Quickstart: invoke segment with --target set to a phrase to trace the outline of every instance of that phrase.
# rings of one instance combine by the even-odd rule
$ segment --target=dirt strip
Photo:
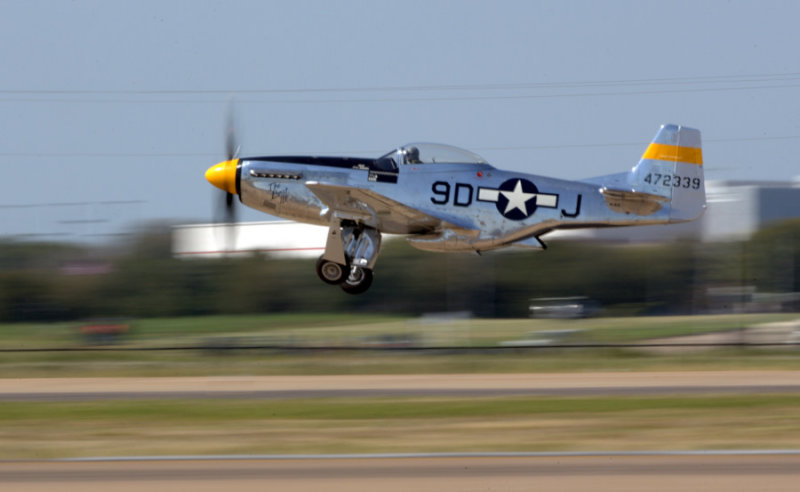
[[[408,491],[481,491],[492,490],[515,491],[650,491],[796,491],[800,476],[800,456],[658,456],[654,457],[604,456],[600,457],[484,458],[411,458],[389,459],[172,461],[63,463],[53,462],[0,462],[0,483],[12,490],[20,492],[61,491],[140,491],[144,489],[153,492],[181,490],[204,491],[234,490],[243,492],[269,490],[294,491],[351,491],[355,490]]]
[[[426,392],[464,390],[532,390],[583,388],[683,388],[688,389],[714,387],[722,389],[748,386],[767,389],[796,386],[800,385],[800,371],[736,371],[642,372],[495,374],[379,375],[283,376],[264,376],[100,378],[38,378],[0,379],[0,394],[58,394],[122,392],[130,393],[141,392],[153,393],[196,392],[319,391],[332,390],[394,390],[398,391],[421,390]]]

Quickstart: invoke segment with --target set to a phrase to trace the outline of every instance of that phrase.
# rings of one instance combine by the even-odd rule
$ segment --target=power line
[[[237,99],[237,102],[252,104],[306,104],[339,103],[429,102],[496,100],[551,99],[557,98],[625,96],[786,89],[800,88],[800,73],[698,77],[547,83],[477,84],[470,85],[402,86],[347,88],[271,89],[226,89],[214,90],[192,89],[170,90],[87,90],[48,89],[36,90],[9,89],[0,90],[0,94],[24,96],[20,97],[1,97],[0,102],[95,104],[218,104],[229,101],[231,95],[257,96],[262,95],[311,94],[343,94],[364,93],[391,94],[421,92],[499,91],[566,90],[593,88],[698,85],[698,87],[668,88],[655,88],[643,90],[592,91],[550,93],[446,95],[425,97],[417,96],[335,97],[300,99],[271,99],[257,98]],[[171,96],[199,96],[216,96],[200,99],[182,98],[176,99]],[[121,95],[135,97],[129,98],[108,97]],[[73,96],[95,96],[90,98]],[[149,99],[135,96],[148,96]],[[57,98],[51,96],[65,96]]]
[[[147,203],[145,200],[114,200],[112,201],[94,201],[72,202],[49,202],[25,204],[0,204],[0,209],[19,209],[42,208],[47,208],[54,207],[58,208],[82,206],[96,206],[137,205]]]
[[[214,89],[0,89],[0,94],[55,95],[228,95],[241,94],[278,94],[376,92],[408,92],[461,91],[480,90],[484,91],[499,90],[592,87],[692,84],[705,84],[725,82],[744,83],[800,80],[800,71],[787,73],[752,74],[654,78],[642,79],[595,80],[548,82],[492,83],[428,85],[307,88],[280,88],[272,89],[240,88]]]
[[[221,152],[138,153],[132,152],[106,153],[74,152],[35,153],[19,152],[0,152],[0,158],[168,158],[179,158],[192,157],[208,159],[221,158]],[[641,141],[637,142],[592,143],[580,144],[558,144],[518,146],[495,146],[473,147],[473,151],[508,151],[593,148],[614,147],[629,147],[644,146],[648,142]],[[791,140],[800,139],[800,135],[790,135],[786,136],[762,137],[736,137],[716,139],[704,139],[704,143],[729,143]],[[348,151],[299,151],[293,153],[300,155],[376,155],[385,153],[387,149],[376,150],[372,149],[366,150],[365,149]]]
[[[5,152],[7,153],[0,152],[0,157],[23,158],[84,158],[88,157],[101,158],[118,158],[122,157],[131,158],[161,158],[194,157],[204,158],[213,157],[220,157],[223,152],[193,153],[133,153],[135,152],[105,153],[77,152],[56,152],[52,153],[40,152],[26,153],[28,152]]]
[[[549,99],[591,97],[612,97],[642,96],[689,93],[716,93],[740,91],[799,88],[800,84],[780,85],[674,89],[664,89],[640,91],[562,93],[556,94],[531,94],[456,96],[422,97],[391,97],[357,98],[295,99],[237,99],[237,102],[251,104],[331,104],[344,103],[348,104],[363,103],[397,103],[420,102],[428,103],[441,102],[508,100]],[[0,98],[0,102],[13,103],[13,102],[24,103],[113,104],[220,104],[225,103],[227,99],[89,99]]]

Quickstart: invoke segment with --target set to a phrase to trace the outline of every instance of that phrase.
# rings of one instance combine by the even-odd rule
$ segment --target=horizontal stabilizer
[[[664,203],[670,200],[666,197],[648,193],[633,191],[604,188],[600,190],[608,207],[615,212],[619,213],[640,215],[645,216],[650,215],[662,209]]]

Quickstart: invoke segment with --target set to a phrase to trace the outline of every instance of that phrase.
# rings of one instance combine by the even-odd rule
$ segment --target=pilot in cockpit
[[[419,157],[419,151],[417,147],[412,146],[405,149],[404,154],[404,162],[407,164],[420,164],[422,163]]]

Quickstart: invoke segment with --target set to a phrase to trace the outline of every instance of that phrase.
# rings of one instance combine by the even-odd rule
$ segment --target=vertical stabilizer
[[[634,191],[662,196],[670,201],[670,222],[679,222],[692,220],[700,216],[705,208],[705,189],[700,130],[670,124],[663,125],[647,148],[638,164],[629,175],[629,184]]]

